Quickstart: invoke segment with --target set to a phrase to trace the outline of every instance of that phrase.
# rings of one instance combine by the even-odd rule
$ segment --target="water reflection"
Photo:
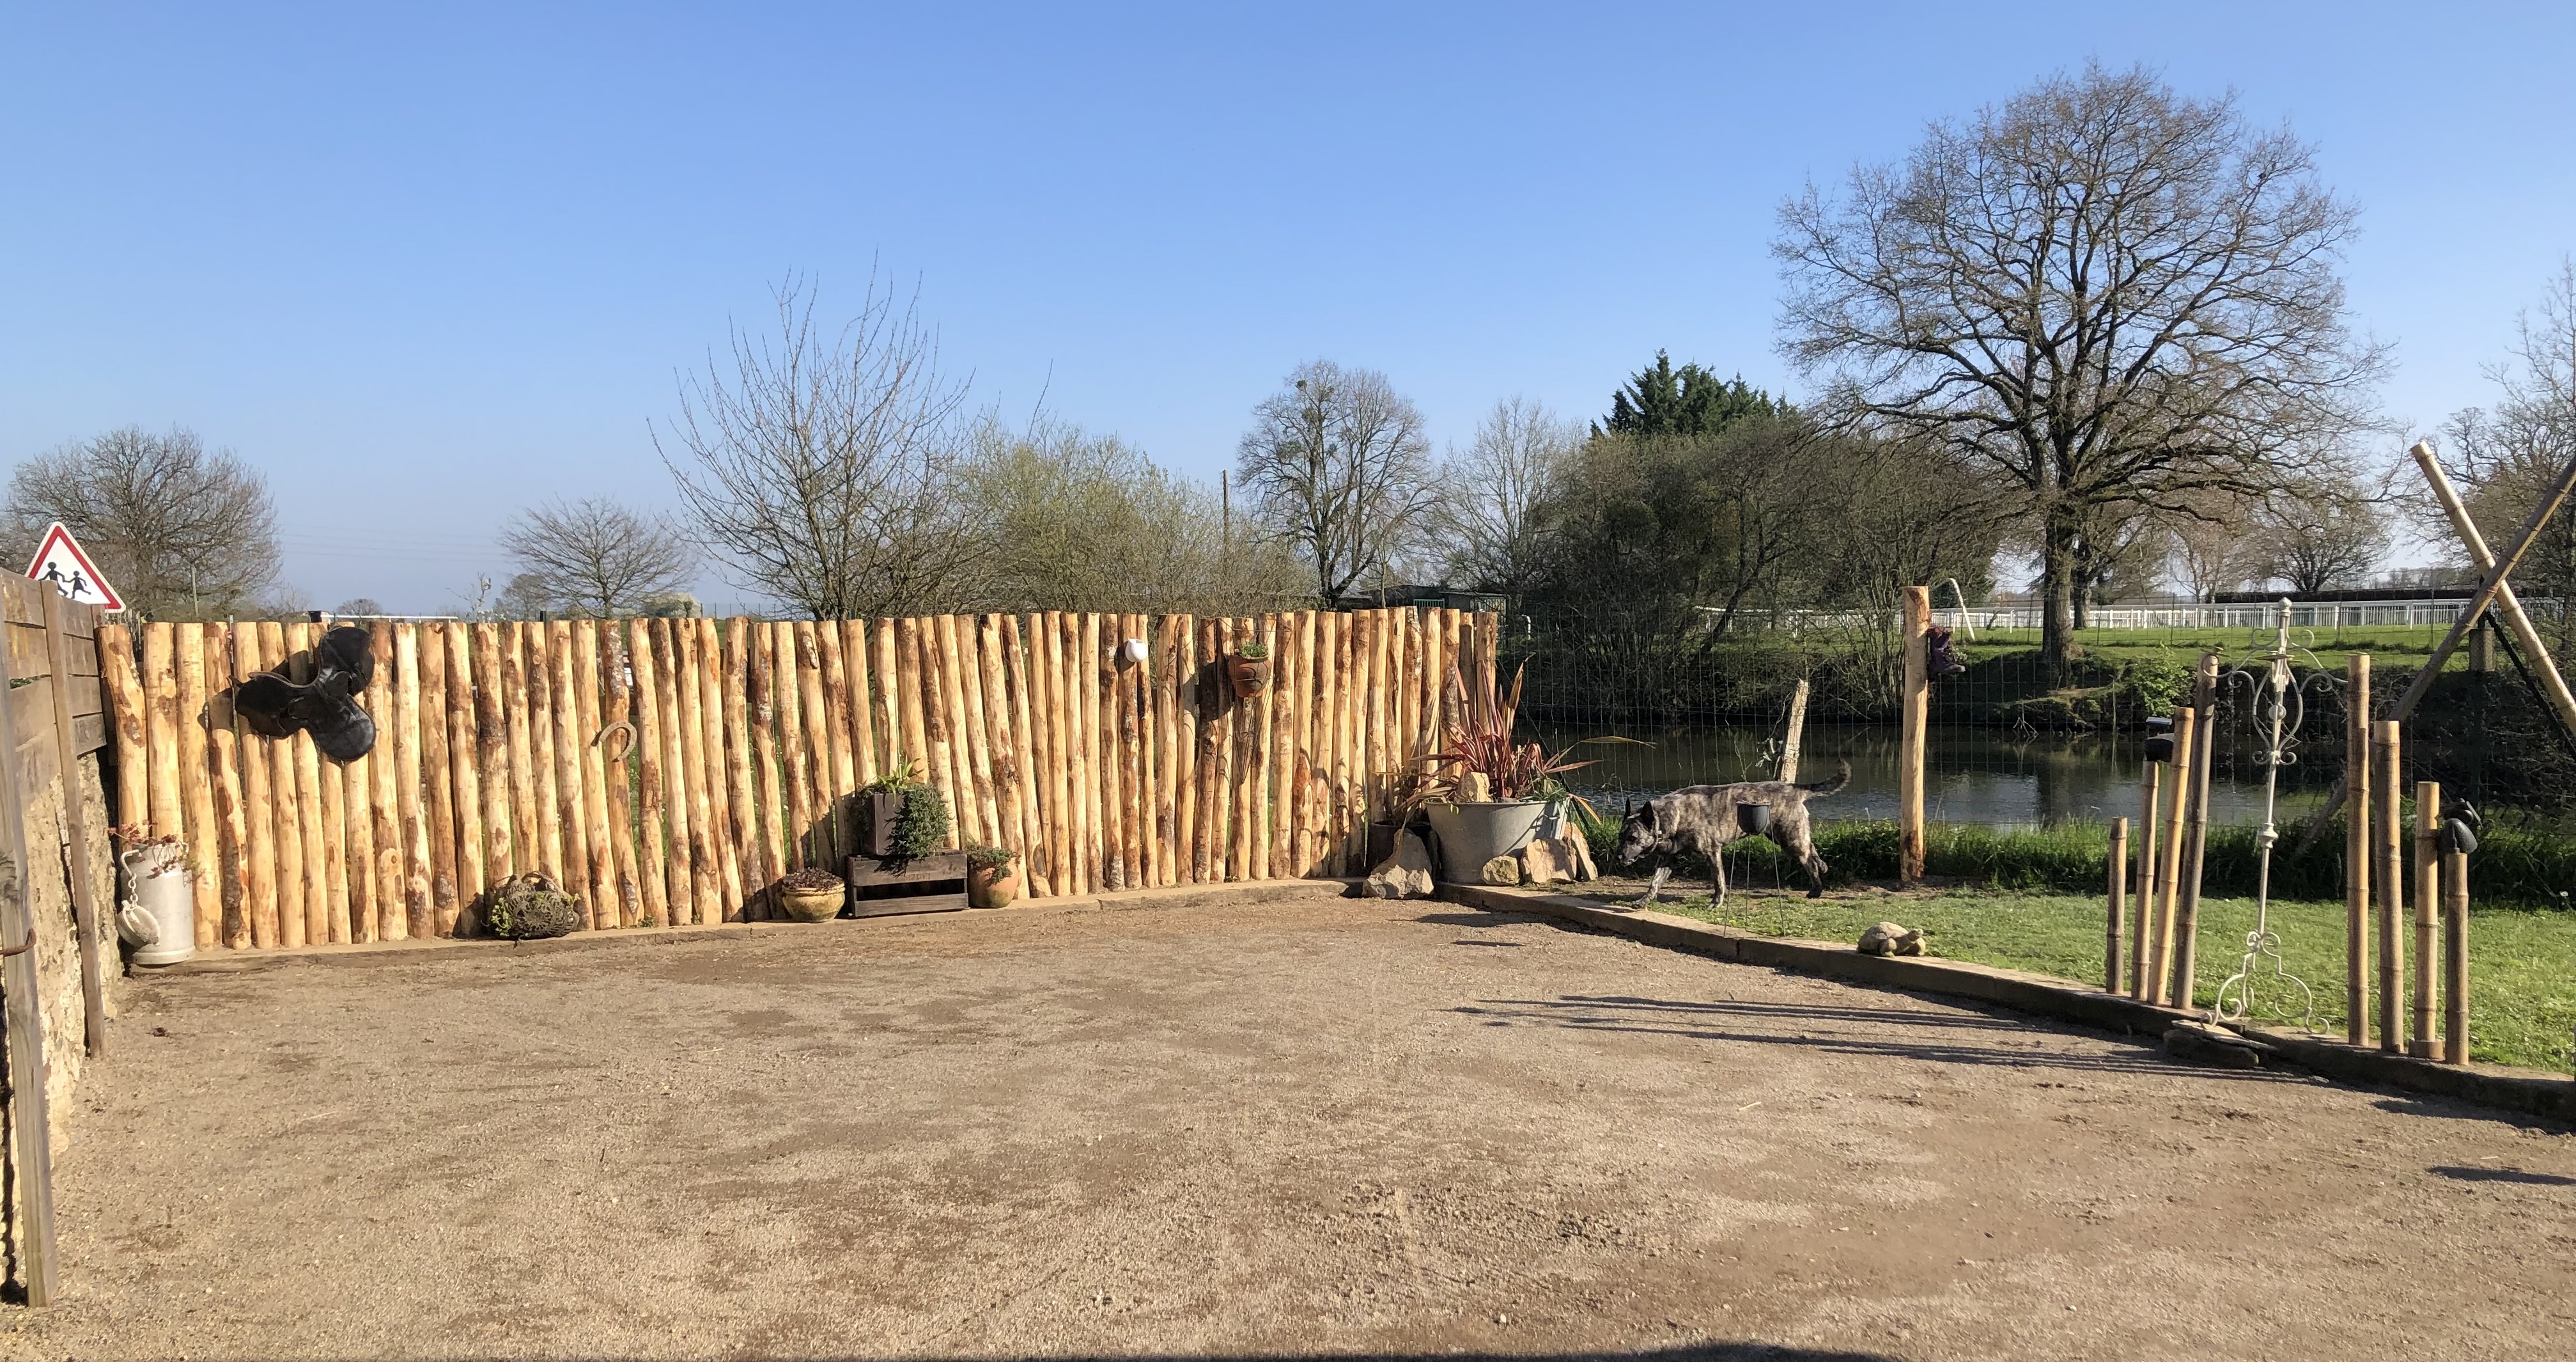
[[[2028,826],[2139,815],[2142,737],[2132,734],[2053,734],[1936,726],[1928,739],[1926,809],[1932,820],[2004,826]],[[1580,751],[1598,763],[1568,775],[1567,784],[1596,803],[1652,796],[1680,785],[1772,778],[1773,730],[1728,727],[1678,733],[1626,732],[1655,746],[1594,745]],[[1816,808],[1827,820],[1895,818],[1897,791],[1895,732],[1888,727],[1813,725],[1808,730],[1800,775],[1809,782],[1829,776],[1839,760],[1852,765],[1852,785]],[[2264,805],[2263,769],[2243,741],[2231,741],[2212,776],[2210,814],[2213,824],[2260,823]],[[2316,804],[2339,771],[2340,745],[2283,771],[2281,806],[2285,823]],[[1540,733],[1550,749],[1596,731]]]

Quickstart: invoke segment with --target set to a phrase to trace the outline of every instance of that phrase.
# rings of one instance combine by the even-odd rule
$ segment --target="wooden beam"
[[[2126,915],[2125,897],[2129,819],[2121,817],[2111,820],[2107,860],[2108,872],[2104,975],[2106,992],[2119,993],[2122,983],[2122,938]]]
[[[95,898],[87,813],[78,777],[68,690],[59,684],[53,688],[53,710],[59,763],[63,772],[63,821],[67,838],[83,996],[85,1049],[88,1057],[104,1057],[107,1046],[98,914]],[[65,628],[65,615],[71,610],[57,590],[43,588],[50,670],[58,680],[70,675],[71,647]]]
[[[2376,1011],[2380,1050],[2393,1054],[2403,1049],[2401,1009],[2404,938],[2401,933],[2406,886],[2404,873],[2401,798],[2402,769],[2400,746],[2401,725],[2392,720],[2373,724],[2377,793],[2375,822],[2378,884],[2378,996]]]
[[[2367,1044],[2369,1023],[2369,958],[2373,847],[2370,825],[2372,767],[2370,713],[2371,660],[2367,653],[2356,653],[2348,657],[2346,782],[2350,791],[2345,858],[2347,926],[2347,1042],[2356,1046]]]
[[[1908,886],[1921,883],[1926,854],[1925,789],[1928,712],[1928,674],[1924,647],[1930,619],[1929,587],[1908,586],[1903,593],[1901,650],[1903,675],[1900,703],[1899,784],[1899,880]]]
[[[2439,825],[2440,789],[2438,782],[2418,781],[2415,788],[2413,943],[2415,960],[2412,1026],[2407,1053],[2420,1058],[2435,1058],[2440,1050],[2436,1026],[2437,928],[2441,902],[2440,870],[2436,840]]]
[[[56,1243],[52,1200],[50,1126],[40,1004],[41,990],[29,887],[30,860],[25,833],[23,772],[16,742],[0,742],[0,849],[9,857],[0,886],[0,944],[15,949],[0,960],[0,989],[5,989],[12,1157],[18,1181],[16,1209],[25,1234],[18,1247],[21,1273],[30,1307],[49,1307],[57,1294]],[[0,658],[0,733],[15,733],[13,668]],[[168,625],[158,625],[163,642],[162,660],[167,663]]]

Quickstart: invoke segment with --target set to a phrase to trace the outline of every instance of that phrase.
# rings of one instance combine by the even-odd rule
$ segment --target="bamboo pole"
[[[686,759],[689,728],[682,713],[681,696],[689,668],[685,655],[686,644],[674,620],[658,619],[651,623],[651,637],[659,680],[656,697],[662,748],[662,772],[668,860],[664,872],[670,924],[677,926],[700,923],[696,856],[704,841],[693,828]]]
[[[2164,859],[2158,873],[2159,900],[2155,914],[2155,929],[2149,961],[2148,1001],[2162,1003],[2170,1002],[2169,988],[2178,889],[2183,871],[2183,833],[2196,746],[2198,713],[2189,705],[2178,707],[2174,715],[2175,756],[2172,764],[2174,776],[2162,839]]]
[[[1922,882],[1926,851],[1925,791],[1928,718],[1928,675],[1924,643],[1930,620],[1929,587],[1908,585],[1903,592],[1902,621],[1903,680],[1900,703],[1899,776],[1899,880],[1908,886]]]
[[[823,715],[828,758],[824,781],[822,809],[832,852],[825,864],[836,873],[856,844],[851,795],[856,787],[856,723],[848,708],[848,673],[842,653],[842,636],[839,621],[815,621],[813,632],[820,665],[820,695],[814,708]]]
[[[600,736],[604,726],[601,714],[602,673],[597,621],[566,621],[570,645],[570,664],[567,670],[582,796],[582,840],[588,897],[594,906],[594,927],[603,930],[620,927],[622,912],[611,842],[604,751]]]
[[[695,656],[700,697],[700,739],[704,763],[705,815],[703,821],[714,858],[709,867],[717,895],[727,920],[747,920],[753,898],[763,886],[749,885],[744,878],[743,849],[750,824],[736,818],[729,791],[724,725],[722,648],[716,620],[702,617],[681,622],[693,628],[696,638]]]
[[[853,796],[851,819],[851,846],[855,846],[857,823],[855,792],[857,788],[879,779],[879,724],[871,706],[872,687],[869,643],[864,620],[853,618],[840,622],[847,670],[847,704],[852,726],[854,768],[849,788]]]
[[[2167,763],[2142,761],[2142,792],[2136,872],[2136,905],[2128,953],[2130,997],[2150,1000],[2148,974],[2158,882],[2157,869],[2160,789],[2162,772]]]
[[[544,787],[552,765],[544,750],[551,738],[550,722],[542,723],[545,705],[541,648],[532,654],[528,646],[533,625],[515,621],[497,625],[505,692],[504,714],[507,723],[515,845],[514,864],[518,874],[557,872],[556,845],[542,811],[551,804]]]
[[[306,941],[303,799],[294,739],[262,740],[269,754],[276,877],[275,911],[279,914],[275,941],[279,949],[301,948]],[[286,674],[287,644],[283,625],[272,620],[256,623],[260,670]]]
[[[786,796],[784,814],[786,821],[789,870],[812,866],[814,802],[811,755],[806,736],[803,689],[794,624],[785,620],[772,623],[776,662],[773,696],[779,716],[780,756]]]
[[[2183,852],[2184,879],[2179,887],[2175,928],[2176,950],[2172,996],[2174,1006],[2188,1009],[2194,1007],[2198,912],[2201,901],[2209,817],[2209,793],[2216,761],[2219,732],[2216,707],[2219,661],[2217,652],[2202,654],[2195,683],[2195,703],[2199,716],[2189,792],[2189,820]]]
[[[247,732],[238,737],[235,751],[240,765],[244,823],[245,870],[244,909],[251,946],[262,950],[279,946],[279,923],[276,816],[272,786],[273,741]],[[264,670],[256,623],[246,622],[233,626],[231,666],[235,686]],[[104,671],[117,666],[120,653],[129,678],[132,660],[123,631],[101,628],[98,641]],[[117,699],[115,675],[110,671],[110,698],[119,730],[120,783],[122,787],[125,752],[126,705]],[[138,778],[133,793],[139,797],[143,791]]]
[[[2111,819],[2107,861],[2108,867],[2107,924],[2105,942],[2104,988],[2106,992],[2118,993],[2122,983],[2122,934],[2126,916],[2124,897],[2127,865],[2128,820],[2124,817]]]
[[[1045,766],[1040,752],[1037,717],[1043,707],[1033,703],[1031,687],[1035,679],[1033,664],[1020,616],[1003,615],[1000,624],[1004,679],[1009,698],[1013,748],[1017,766],[1017,791],[1022,833],[1026,840],[1021,859],[1033,897],[1050,896],[1058,892],[1045,851],[1050,839],[1041,811]]]
[[[634,673],[632,706],[636,737],[637,805],[640,909],[644,926],[665,927],[674,925],[667,873],[664,731],[661,699],[663,674],[657,662],[651,621],[639,618],[628,621],[628,652]]]
[[[222,920],[218,939],[226,948],[239,949],[249,946],[247,821],[240,773],[237,726],[232,706],[232,631],[228,625],[208,625],[202,663],[208,695],[206,709]],[[49,641],[57,683],[55,713],[65,753],[69,753],[68,641],[62,634],[62,620],[69,606],[57,595],[46,602]],[[85,1002],[98,1004],[97,919],[85,898],[79,908]],[[71,868],[76,886],[88,883],[86,843],[80,824],[86,816],[67,806],[66,836],[75,859]],[[87,1008],[96,1019],[89,1052],[97,1055],[103,1042],[104,1016],[98,1005]],[[68,760],[64,764],[67,782],[77,770]]]
[[[759,859],[764,893],[789,869],[786,824],[787,798],[777,742],[778,710],[776,700],[778,680],[774,632],[758,623],[744,621],[747,675],[746,707],[754,758],[754,772],[762,853]]]
[[[2446,1063],[2465,1065],[2469,1062],[2471,1037],[2468,950],[2470,899],[2468,855],[2456,850],[2445,850],[2441,856],[2443,884],[2443,939],[2445,994],[2445,1025],[2442,1058]]]
[[[736,898],[748,916],[752,902],[763,898],[778,876],[768,857],[762,822],[762,799],[755,779],[748,678],[752,653],[750,621],[736,617],[725,626],[721,657],[720,716],[723,722],[728,813],[724,821],[733,857],[728,874],[736,883]]]
[[[419,626],[420,678],[419,742],[423,784],[421,795],[429,844],[430,889],[427,915],[406,924],[411,937],[426,938],[450,935],[458,913],[457,817],[445,702],[449,691],[447,634],[453,625],[434,623]]]
[[[501,641],[503,626],[479,622],[471,628],[476,684],[474,704],[477,777],[482,796],[487,887],[518,872],[520,853],[512,807],[514,794],[509,762],[509,720],[503,708],[508,688],[502,657]]]
[[[2415,885],[2413,912],[2415,973],[2412,1038],[2407,1051],[2413,1056],[2430,1059],[2440,1055],[2440,1039],[2436,1028],[2438,955],[2437,936],[2442,894],[2437,836],[2440,818],[2440,787],[2437,782],[2419,781],[2416,785],[2414,855]]]
[[[2402,780],[2400,725],[2392,720],[2373,724],[2373,744],[2377,765],[2373,775],[2378,797],[2375,817],[2378,899],[2376,931],[2378,937],[2377,1022],[2380,1049],[2391,1054],[2403,1050],[2403,922],[2405,914],[2405,878],[2403,854]]]
[[[673,663],[678,677],[677,737],[681,760],[682,788],[688,803],[690,887],[695,922],[708,923],[742,920],[742,908],[725,903],[722,888],[721,833],[715,821],[711,787],[713,770],[706,745],[704,674],[700,654],[704,643],[692,620],[676,619],[671,622],[674,645]]]
[[[175,732],[183,811],[188,831],[187,855],[191,873],[196,948],[211,949],[217,945],[222,924],[221,855],[210,777],[211,761],[206,724],[208,693],[205,671],[205,626],[198,623],[177,624],[171,644],[176,682]],[[49,685],[58,688],[68,684],[68,677],[53,677]]]
[[[441,907],[438,935],[449,938],[460,934],[466,910],[484,893],[489,883],[477,738],[473,625],[458,623],[439,628],[446,655],[446,692],[444,714],[454,827],[455,901]]]
[[[432,866],[428,817],[423,802],[423,753],[420,740],[423,675],[417,625],[401,623],[395,625],[394,755],[396,759],[397,815],[403,845],[402,916],[389,915],[384,926],[405,935],[427,935],[433,929]]]
[[[2370,950],[2370,925],[2373,897],[2371,880],[2374,842],[2369,819],[2373,807],[2370,702],[2371,663],[2368,653],[2354,653],[2348,658],[2346,783],[2348,796],[2345,868],[2347,921],[2347,1041],[2356,1046],[2368,1044],[2370,1016],[2368,962]]]
[[[828,721],[829,695],[819,649],[819,633],[813,621],[795,621],[792,630],[795,642],[807,788],[808,864],[828,869],[840,865],[836,858],[832,739]]]
[[[346,873],[337,852],[326,847],[326,812],[320,754],[310,735],[302,732],[294,737],[296,777],[303,818],[298,834],[303,844],[305,943],[317,945],[346,940],[345,917],[340,915],[331,893],[334,879]],[[314,670],[313,648],[317,632],[311,624],[301,623],[289,627],[290,667],[297,682],[310,683]],[[333,918],[338,917],[340,925],[334,929]]]

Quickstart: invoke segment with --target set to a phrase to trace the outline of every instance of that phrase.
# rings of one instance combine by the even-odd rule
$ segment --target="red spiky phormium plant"
[[[1526,664],[1515,675],[1507,695],[1488,686],[1471,695],[1460,671],[1453,665],[1447,684],[1449,718],[1444,726],[1445,750],[1429,760],[1456,767],[1456,774],[1483,774],[1494,801],[1513,801],[1530,798],[1544,780],[1593,764],[1593,760],[1568,761],[1573,749],[1585,742],[1616,739],[1586,739],[1551,755],[1537,742],[1514,743],[1513,735]]]

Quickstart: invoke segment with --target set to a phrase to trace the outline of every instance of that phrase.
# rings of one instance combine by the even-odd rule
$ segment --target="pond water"
[[[1926,812],[1933,821],[2008,826],[2032,826],[2139,816],[2143,737],[2135,734],[2056,734],[1935,726],[1927,750]],[[1777,729],[1723,727],[1678,733],[1630,732],[1653,746],[1587,745],[1576,754],[1597,764],[1567,774],[1567,786],[1614,813],[1623,799],[1651,797],[1679,786],[1774,778],[1770,755]],[[1851,763],[1852,781],[1843,791],[1814,805],[1820,820],[1895,819],[1897,815],[1896,733],[1891,726],[1809,726],[1799,773],[1807,783],[1830,777],[1841,760]],[[2210,821],[2221,824],[2260,824],[2264,805],[2264,768],[2243,751],[2223,752],[2211,784]],[[2287,826],[2318,803],[2341,770],[2340,736],[2310,762],[2288,765],[2282,772],[2280,822]],[[1549,750],[1592,733],[1540,732]]]

